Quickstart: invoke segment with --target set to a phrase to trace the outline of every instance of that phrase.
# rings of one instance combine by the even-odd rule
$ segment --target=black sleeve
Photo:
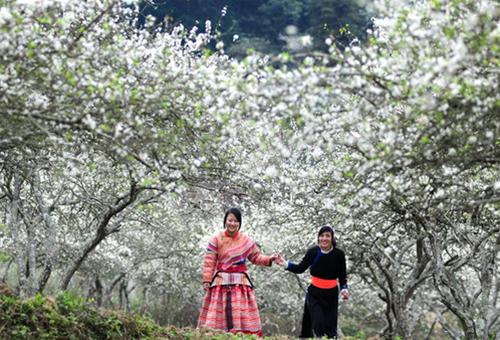
[[[339,277],[340,285],[341,289],[346,288],[347,288],[347,282],[346,263],[345,256],[344,252],[340,251],[340,266]]]
[[[313,261],[316,254],[316,247],[313,247],[308,250],[303,258],[300,263],[296,264],[289,261],[288,264],[287,270],[298,274],[303,273],[306,269],[310,267]]]

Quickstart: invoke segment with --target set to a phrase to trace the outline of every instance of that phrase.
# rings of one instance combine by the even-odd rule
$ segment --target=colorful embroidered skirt
[[[244,285],[221,285],[211,287],[207,292],[204,298],[201,308],[197,328],[209,328],[218,329],[235,333],[244,333],[257,334],[262,336],[261,323],[255,295],[252,287]]]

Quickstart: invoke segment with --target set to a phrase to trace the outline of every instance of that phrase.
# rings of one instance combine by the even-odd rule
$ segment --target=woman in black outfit
[[[306,338],[315,336],[320,337],[325,336],[333,338],[337,336],[337,323],[338,307],[339,285],[340,287],[340,294],[343,299],[348,299],[349,295],[347,284],[346,265],[344,252],[336,247],[336,243],[334,239],[334,230],[329,226],[322,226],[318,233],[318,245],[308,249],[301,262],[298,265],[286,260],[281,255],[276,261],[277,264],[284,266],[286,270],[299,274],[304,272],[309,266],[312,277],[306,293],[304,312],[302,324],[301,338]]]

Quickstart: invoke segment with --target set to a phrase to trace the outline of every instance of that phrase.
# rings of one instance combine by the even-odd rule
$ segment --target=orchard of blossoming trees
[[[215,54],[203,48],[211,39],[209,22],[203,30],[178,28],[169,34],[134,28],[135,10],[117,1],[0,1],[0,276],[22,296],[70,289],[92,299],[96,305],[147,312],[163,323],[193,326],[201,303],[201,258],[209,235],[222,227],[222,211],[229,205],[239,205],[244,213],[242,228],[252,235],[265,253],[279,252],[296,261],[314,241],[318,225],[329,223],[335,226],[339,245],[347,255],[352,300],[341,305],[340,327],[345,334],[360,332],[407,339],[433,337],[477,339],[497,338],[500,333],[500,129],[499,61],[500,55],[499,7],[497,1],[435,0],[404,4],[395,0],[376,3],[379,15],[366,44],[353,44],[343,52],[332,46],[328,55],[304,58],[302,65],[292,68],[252,56],[238,62],[224,56],[222,45]],[[276,267],[251,269],[266,333],[295,333],[300,318],[307,276],[296,277]]]

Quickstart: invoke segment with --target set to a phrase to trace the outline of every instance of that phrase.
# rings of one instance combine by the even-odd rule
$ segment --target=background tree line
[[[366,36],[366,30],[372,27],[373,5],[370,1],[342,0],[338,1],[324,0],[287,0],[225,1],[177,0],[171,1],[154,0],[140,2],[141,24],[145,22],[147,16],[152,14],[156,19],[156,24],[168,30],[180,24],[188,28],[195,26],[203,26],[206,20],[210,20],[214,26],[219,40],[225,43],[227,53],[232,56],[241,58],[247,54],[249,49],[268,54],[276,54],[293,49],[328,51],[328,46],[325,41],[328,37],[333,37],[339,46],[346,46],[355,38],[364,40]],[[312,40],[298,46],[289,40],[308,35]]]

